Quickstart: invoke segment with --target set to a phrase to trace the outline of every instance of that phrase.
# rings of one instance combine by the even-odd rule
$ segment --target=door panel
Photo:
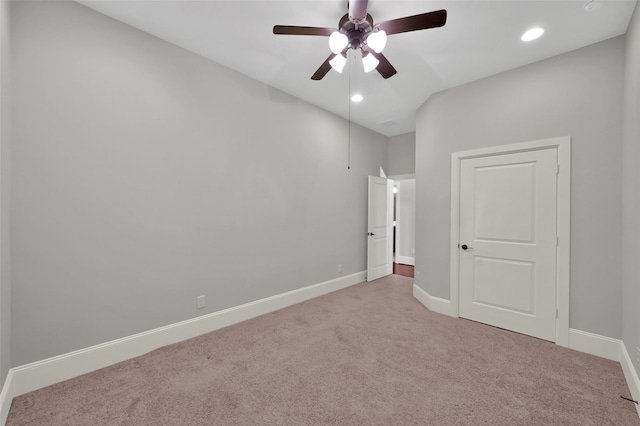
[[[371,281],[391,274],[393,269],[392,236],[392,181],[382,177],[369,176],[369,189],[368,236],[367,281]]]
[[[459,270],[459,316],[545,339],[555,341],[556,283],[556,209],[557,149],[540,150],[465,159],[460,164],[460,243],[468,246],[467,251],[461,248]]]
[[[535,264],[531,262],[525,262],[475,256],[474,275],[474,292],[473,299],[475,303],[490,307],[494,307],[532,315],[535,311],[534,307],[535,281],[534,270]]]
[[[533,217],[535,210],[534,184],[535,174],[535,162],[500,166],[476,168],[475,172],[476,186],[475,192],[476,198],[475,238],[480,239],[508,242],[527,242],[532,243],[535,235],[535,222]]]

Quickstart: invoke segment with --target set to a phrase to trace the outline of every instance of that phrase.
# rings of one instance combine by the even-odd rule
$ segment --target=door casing
[[[557,233],[558,237],[556,283],[556,304],[557,308],[556,329],[556,344],[565,347],[569,346],[570,273],[570,217],[571,159],[571,140],[569,136],[560,137],[514,144],[491,147],[452,153],[451,158],[451,198],[450,263],[450,298],[453,316],[459,317],[459,271],[460,251],[458,247],[459,242],[460,210],[460,169],[461,161],[465,159],[553,148],[557,149],[559,170],[557,184]]]

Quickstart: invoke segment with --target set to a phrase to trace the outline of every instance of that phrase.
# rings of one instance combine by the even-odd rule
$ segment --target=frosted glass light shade
[[[364,56],[362,60],[363,65],[365,73],[367,73],[373,70],[378,66],[379,62],[380,61],[371,54],[367,54],[369,55]]]
[[[339,54],[329,61],[329,63],[333,69],[340,73],[342,72],[346,63],[346,58],[340,54]]]
[[[337,31],[335,31],[330,35],[329,40],[329,45],[330,49],[333,53],[337,54],[341,53],[343,49],[347,46],[348,40],[347,36]]]
[[[380,30],[370,34],[367,38],[367,45],[377,53],[381,53],[385,46],[386,46],[387,38],[386,32],[384,30]]]

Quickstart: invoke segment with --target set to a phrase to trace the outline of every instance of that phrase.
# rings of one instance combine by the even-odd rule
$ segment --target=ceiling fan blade
[[[363,22],[366,18],[367,14],[367,8],[368,0],[351,0],[348,2],[349,12],[348,10],[349,20],[355,23],[359,23]]]
[[[332,68],[330,63],[329,62],[337,55],[332,53],[329,56],[322,64],[312,76],[311,79],[314,80],[321,80],[331,69]]]
[[[368,53],[373,55],[377,60],[378,58],[379,63],[376,68],[376,69],[384,79],[388,79],[397,73],[397,71],[382,53],[377,53],[371,49]]]
[[[301,35],[324,36],[329,36],[337,30],[332,28],[316,27],[297,26],[275,25],[273,28],[273,34],[294,35]]]
[[[377,24],[380,29],[385,31],[388,35],[432,28],[444,26],[447,18],[447,10],[442,10],[401,18],[390,20]]]

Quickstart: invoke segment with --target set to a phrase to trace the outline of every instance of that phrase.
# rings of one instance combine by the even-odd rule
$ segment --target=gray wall
[[[367,174],[377,175],[380,167],[387,167],[387,138],[354,125],[351,170],[347,170],[347,122],[329,113],[72,2],[18,2],[13,11],[14,130],[12,168],[12,365],[16,366],[338,277],[338,263],[343,265],[345,275],[366,269]],[[207,308],[195,311],[197,295],[207,296]]]
[[[10,222],[9,218],[10,208],[9,202],[10,188],[11,110],[10,62],[10,30],[10,3],[6,0],[0,0],[0,149],[0,387],[4,383],[10,366],[11,344],[11,315],[10,250]]]
[[[417,112],[416,162],[417,213],[416,272],[420,273],[419,286],[433,296],[449,299],[450,161],[451,152],[569,135],[572,139],[571,258],[570,327],[614,338],[621,338],[621,224],[622,108],[625,37],[619,37],[433,95]]]
[[[387,175],[396,175],[411,174],[415,173],[415,161],[416,133],[414,132],[404,134],[395,136],[389,138],[388,149],[388,166]]]
[[[640,347],[640,278],[640,244],[640,130],[640,9],[637,4],[626,37],[626,60],[625,77],[624,118],[622,193],[622,282],[623,306],[623,340],[637,371],[640,372],[640,365],[636,356],[636,348]]]

